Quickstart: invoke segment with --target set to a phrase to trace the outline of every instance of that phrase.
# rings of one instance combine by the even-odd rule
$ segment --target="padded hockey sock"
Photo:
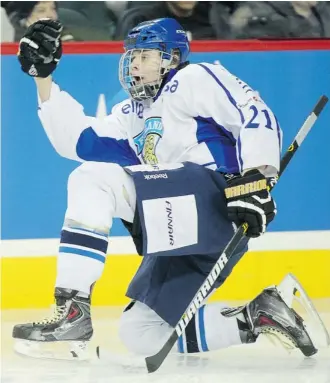
[[[221,311],[225,306],[219,302],[215,304],[208,304],[201,307],[188,325],[184,332],[178,340],[177,344],[179,353],[185,353],[204,352],[224,348],[242,343],[238,321],[235,317],[226,318],[221,313]]]
[[[79,227],[70,227],[66,226],[62,229],[57,266],[57,276],[56,287],[68,288],[79,291],[82,296],[85,294],[89,295],[91,286],[95,281],[99,279],[103,271],[108,244],[108,235]]]

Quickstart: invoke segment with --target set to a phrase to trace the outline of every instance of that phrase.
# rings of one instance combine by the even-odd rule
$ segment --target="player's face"
[[[161,53],[157,50],[144,50],[134,50],[131,55],[130,74],[133,78],[135,82],[135,85],[144,84],[152,84],[158,81],[160,76],[161,66]]]
[[[160,87],[163,77],[170,69],[174,67],[171,63],[173,58],[171,54],[155,49],[134,49],[130,50],[127,50],[120,60],[119,67],[119,79],[124,89],[129,93],[131,97],[137,100],[145,100],[156,96],[157,92]]]

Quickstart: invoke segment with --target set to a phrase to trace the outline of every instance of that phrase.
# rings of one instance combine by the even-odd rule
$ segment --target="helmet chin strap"
[[[147,99],[151,99],[155,97],[157,95],[159,88],[160,90],[160,86],[157,82],[153,84],[146,84],[133,88],[130,89],[130,93],[132,98],[135,100],[139,101],[143,101]]]

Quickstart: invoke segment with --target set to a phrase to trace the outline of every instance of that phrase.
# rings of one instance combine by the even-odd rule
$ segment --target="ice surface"
[[[212,382],[229,383],[330,383],[330,348],[321,350],[313,358],[304,358],[300,352],[295,352],[290,355],[281,348],[276,348],[269,343],[267,339],[260,339],[256,344],[239,346],[215,352],[196,355],[171,355],[155,374],[147,374],[143,359],[128,355],[121,344],[117,334],[117,326],[121,308],[95,308],[93,311],[95,335],[90,348],[92,352],[98,344],[101,348],[101,360],[95,359],[88,362],[80,362],[32,359],[15,354],[13,350],[13,341],[11,337],[11,331],[14,324],[32,320],[37,320],[48,313],[43,310],[7,310],[2,312],[2,322],[1,383],[8,383],[54,383],[149,383],[208,383]],[[330,328],[330,300],[324,299],[317,306],[328,329]]]

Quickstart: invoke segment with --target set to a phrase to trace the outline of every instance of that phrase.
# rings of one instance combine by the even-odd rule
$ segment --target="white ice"
[[[189,383],[250,383],[330,383],[330,349],[321,349],[313,358],[304,358],[300,352],[296,351],[289,355],[284,349],[275,347],[269,343],[267,339],[259,338],[257,343],[252,345],[237,346],[229,349],[196,355],[171,355],[156,373],[148,374],[142,358],[129,356],[121,344],[117,334],[117,326],[121,308],[93,308],[95,334],[89,348],[93,352],[98,344],[101,348],[101,359],[94,358],[88,362],[80,362],[32,359],[15,354],[13,350],[13,342],[11,335],[13,325],[30,320],[37,320],[48,313],[44,310],[7,310],[2,312],[2,322],[1,383],[8,383],[139,383]],[[325,299],[318,302],[317,306],[328,330],[330,328],[330,299]]]

